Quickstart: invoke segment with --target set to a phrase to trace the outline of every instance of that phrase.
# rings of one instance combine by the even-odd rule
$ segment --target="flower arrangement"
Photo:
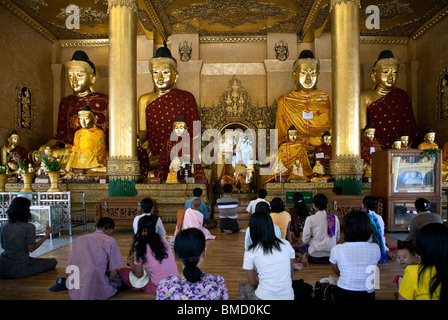
[[[193,161],[191,157],[189,156],[184,156],[181,158],[181,162],[180,171],[187,171],[192,169],[193,167]]]
[[[61,170],[61,166],[57,159],[48,155],[44,152],[40,151],[35,151],[33,154],[33,158],[41,161],[41,166],[44,172],[56,172]]]
[[[8,154],[7,159],[8,163],[11,160],[17,163],[17,164],[19,168],[18,172],[19,174],[22,173],[26,172],[25,162],[24,164],[24,162],[16,152],[11,152],[6,149],[6,147],[4,147]]]
[[[0,174],[6,174],[7,172],[7,167],[5,166],[0,166]]]

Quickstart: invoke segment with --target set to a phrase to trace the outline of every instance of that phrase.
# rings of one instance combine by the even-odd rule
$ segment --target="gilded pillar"
[[[332,54],[332,104],[333,108],[332,115],[332,159],[330,163],[330,173],[335,179],[334,184],[343,188],[343,194],[350,195],[361,194],[362,186],[363,163],[360,153],[360,117],[359,113],[360,103],[360,70],[359,47],[360,36],[359,31],[359,16],[360,0],[331,0],[332,38],[331,42]]]
[[[109,127],[109,152],[108,165],[109,187],[109,196],[133,196],[137,195],[135,183],[139,175],[139,163],[137,157],[137,130],[136,125],[137,121],[136,100],[136,45],[137,15],[137,0],[108,0],[109,18]]]

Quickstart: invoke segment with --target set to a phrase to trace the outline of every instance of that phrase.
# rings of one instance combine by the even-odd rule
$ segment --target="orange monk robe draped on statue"
[[[147,133],[147,138],[150,149],[153,155],[159,155],[165,142],[170,139],[170,136],[173,129],[173,124],[179,115],[183,117],[188,129],[189,133],[193,134],[193,122],[200,120],[200,118],[195,98],[190,92],[178,89],[173,89],[168,93],[163,95],[149,104],[146,109]]]
[[[88,94],[84,97],[78,97],[74,95],[70,95],[61,99],[59,107],[58,116],[57,132],[54,139],[62,142],[67,145],[71,145],[76,131],[80,129],[81,127],[78,116],[78,113],[84,105],[89,105],[97,118],[96,126],[101,129],[106,133],[106,144],[107,146],[108,126],[108,103],[109,99],[107,95],[97,92]]]
[[[291,125],[294,125],[299,132],[297,141],[304,145],[307,150],[312,150],[321,144],[321,137],[324,132],[331,130],[331,109],[329,97],[326,93],[320,90],[316,90],[309,92],[302,92],[292,91],[280,97],[277,103],[277,112],[275,129],[278,129],[278,142],[280,143],[287,140],[287,132]]]
[[[409,137],[409,143],[418,135],[418,129],[411,103],[409,97],[405,91],[395,87],[386,95],[370,104],[367,108],[367,123],[369,123],[376,129],[375,136],[383,149],[387,149],[391,148],[393,140],[403,132],[406,132]]]
[[[292,142],[288,141],[280,145],[278,149],[278,153],[277,162],[281,160],[283,164],[288,170],[282,174],[282,179],[290,176],[293,172],[293,167],[297,158],[299,158],[302,166],[303,174],[303,179],[308,179],[308,176],[312,174],[312,169],[310,165],[307,153],[305,147],[301,144],[297,142]],[[278,174],[273,173],[265,179],[265,183],[269,182],[275,179],[275,176],[279,176],[279,172]],[[275,169],[276,165],[272,167]]]
[[[73,145],[67,166],[71,168],[87,169],[100,167],[106,165],[106,144],[105,142],[106,136],[103,130],[96,127],[93,127],[88,129],[82,128],[77,131],[73,141]]]

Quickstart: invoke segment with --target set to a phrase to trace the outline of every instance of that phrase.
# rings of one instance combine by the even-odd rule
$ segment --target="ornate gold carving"
[[[401,3],[397,0],[392,0],[391,2],[385,3],[381,3],[377,4],[378,9],[379,7],[381,21],[392,21],[399,18],[406,17],[414,13],[414,11],[409,7],[410,3]],[[362,10],[360,12],[362,17],[366,17],[371,14]]]
[[[180,60],[184,62],[186,62],[190,60],[191,58],[192,44],[188,45],[187,41],[184,41],[183,45],[180,45],[179,43],[179,48]]]
[[[445,67],[440,73],[438,78],[437,89],[437,95],[436,93],[437,100],[436,104],[437,108],[437,118],[441,120],[443,120],[448,119],[448,67]]]
[[[276,57],[278,60],[283,61],[287,60],[287,59],[289,55],[288,44],[283,42],[284,41],[280,41],[280,43],[275,45],[275,49]]]
[[[139,162],[137,157],[125,156],[112,156],[114,157],[109,157],[107,165],[107,170],[109,177],[115,177],[133,179],[139,176]]]
[[[35,125],[36,127],[35,118],[35,110],[34,95],[33,95],[29,85],[21,81],[16,87],[16,129],[30,133],[35,132]]]
[[[95,25],[104,23],[107,19],[108,17],[107,13],[101,11],[95,10],[90,7],[79,7],[79,12],[80,22],[81,24],[89,26],[93,28]],[[64,21],[68,18],[67,17],[71,15],[71,13],[67,13],[65,8],[60,8],[60,12],[57,16],[58,19]]]
[[[108,13],[110,9],[114,7],[124,7],[129,8],[135,12],[137,13],[137,8],[138,8],[136,0],[108,0]]]
[[[330,160],[330,173],[333,177],[338,178],[361,178],[363,173],[363,161],[359,155],[338,155]]]
[[[409,42],[409,38],[405,37],[386,37],[366,36],[360,36],[360,43],[373,44],[408,44]]]
[[[200,43],[227,43],[258,42],[266,42],[266,36],[202,36],[204,37],[200,37]]]
[[[105,46],[109,46],[109,39],[82,39],[78,40],[60,40],[59,43],[60,47],[64,48],[67,47],[94,47]]]
[[[349,3],[357,5],[357,6],[361,7],[361,1],[359,0],[331,0],[330,5],[331,8],[335,7],[337,5],[345,4]]]
[[[432,27],[438,22],[445,16],[448,14],[448,7],[447,7],[438,12],[435,16],[428,21],[416,31],[412,37],[415,41],[417,39]]]

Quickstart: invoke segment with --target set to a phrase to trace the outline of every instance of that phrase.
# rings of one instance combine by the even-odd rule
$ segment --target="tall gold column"
[[[360,70],[359,47],[360,36],[359,31],[359,16],[360,0],[331,0],[332,56],[332,107],[332,159],[330,163],[330,173],[336,179],[333,185],[343,187],[343,194],[361,194],[362,186],[363,163],[360,153],[359,104],[360,106]]]
[[[109,155],[108,164],[109,186],[109,196],[133,196],[137,195],[135,183],[139,175],[139,166],[136,142],[137,132],[136,125],[137,121],[136,102],[136,60],[137,0],[108,0],[109,18],[109,128]]]

